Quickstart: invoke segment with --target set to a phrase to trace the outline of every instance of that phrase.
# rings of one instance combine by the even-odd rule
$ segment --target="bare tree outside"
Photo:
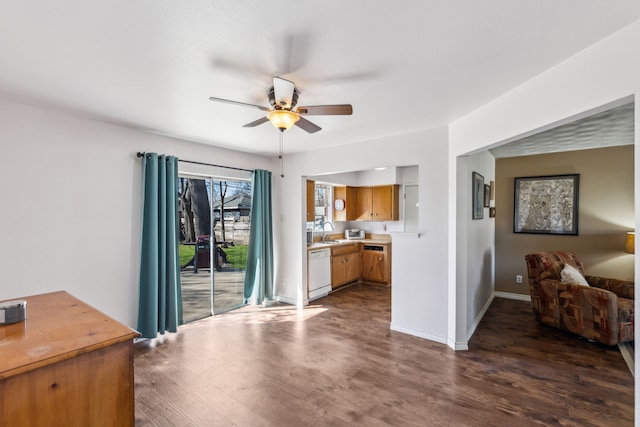
[[[220,218],[222,227],[221,228],[221,238],[223,242],[226,242],[225,228],[224,223],[224,214],[225,198],[228,190],[228,186],[226,181],[218,181],[219,186],[220,204]]]
[[[198,236],[211,234],[212,224],[215,228],[215,222],[219,220],[223,221],[228,214],[228,201],[239,195],[251,195],[251,182],[247,181],[206,180],[194,178],[179,177],[179,195],[181,217],[180,230],[180,241],[186,243],[195,243]],[[221,222],[219,241],[227,241],[227,231],[224,226],[224,222]],[[240,215],[235,209],[231,214],[235,216]]]
[[[195,242],[198,236],[205,235],[210,235],[211,225],[211,210],[209,201],[208,190],[205,181],[201,179],[179,178],[179,193],[180,207],[182,212],[181,231],[181,237],[184,242]]]
[[[181,233],[180,240],[186,242],[195,242],[194,214],[191,205],[190,180],[185,178],[179,178],[179,193],[180,209],[182,213],[182,217],[180,223],[180,231]]]
[[[211,212],[207,188],[204,180],[200,179],[189,179],[189,190],[191,198],[191,206],[193,213],[194,226],[196,238],[201,235],[210,235],[211,225]]]

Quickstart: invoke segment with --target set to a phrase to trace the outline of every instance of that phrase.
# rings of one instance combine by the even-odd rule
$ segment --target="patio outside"
[[[227,311],[243,304],[243,295],[247,248],[246,245],[230,245],[225,246],[211,245],[209,241],[198,245],[180,244],[182,297],[183,305],[183,317],[185,323]],[[216,247],[216,255],[212,267],[210,250],[211,246]],[[212,273],[213,275],[213,302],[212,299]],[[196,249],[199,253],[196,261]],[[199,264],[199,268],[195,268],[194,264]]]

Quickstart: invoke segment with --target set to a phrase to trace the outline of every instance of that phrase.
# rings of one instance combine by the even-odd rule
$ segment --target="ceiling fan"
[[[253,104],[213,97],[208,98],[212,101],[221,102],[255,108],[267,112],[266,116],[244,125],[243,127],[254,127],[270,121],[278,129],[283,132],[295,125],[309,133],[314,133],[322,129],[318,126],[301,116],[314,115],[351,115],[353,110],[351,104],[344,104],[309,106],[299,107],[294,110],[297,104],[299,93],[293,82],[277,77],[273,77],[273,86],[269,89],[268,98],[271,108]]]

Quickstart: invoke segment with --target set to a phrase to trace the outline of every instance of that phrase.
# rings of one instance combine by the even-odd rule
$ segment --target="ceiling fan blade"
[[[322,128],[318,126],[306,119],[302,117],[299,117],[299,120],[294,124],[309,133],[314,133],[321,130]]]
[[[348,104],[337,104],[335,105],[331,105],[309,106],[300,107],[296,110],[299,114],[312,115],[351,115],[353,112],[352,105]]]
[[[231,104],[256,108],[263,111],[270,111],[270,109],[269,108],[253,104],[246,103],[242,102],[229,100],[220,98],[213,97],[209,97],[209,100],[217,102],[227,103]]]
[[[278,105],[285,109],[290,109],[292,105],[293,97],[295,86],[293,82],[278,77],[274,77],[273,80],[274,93],[276,105]]]
[[[270,120],[266,117],[262,117],[262,118],[256,120],[252,122],[246,124],[242,127],[255,127],[269,121]]]

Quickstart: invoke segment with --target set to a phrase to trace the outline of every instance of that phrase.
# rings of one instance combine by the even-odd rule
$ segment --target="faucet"
[[[335,229],[332,223],[330,222],[324,222],[322,228],[322,240],[324,243],[325,239],[325,227],[327,224],[330,225],[331,229],[331,231],[335,231]]]

